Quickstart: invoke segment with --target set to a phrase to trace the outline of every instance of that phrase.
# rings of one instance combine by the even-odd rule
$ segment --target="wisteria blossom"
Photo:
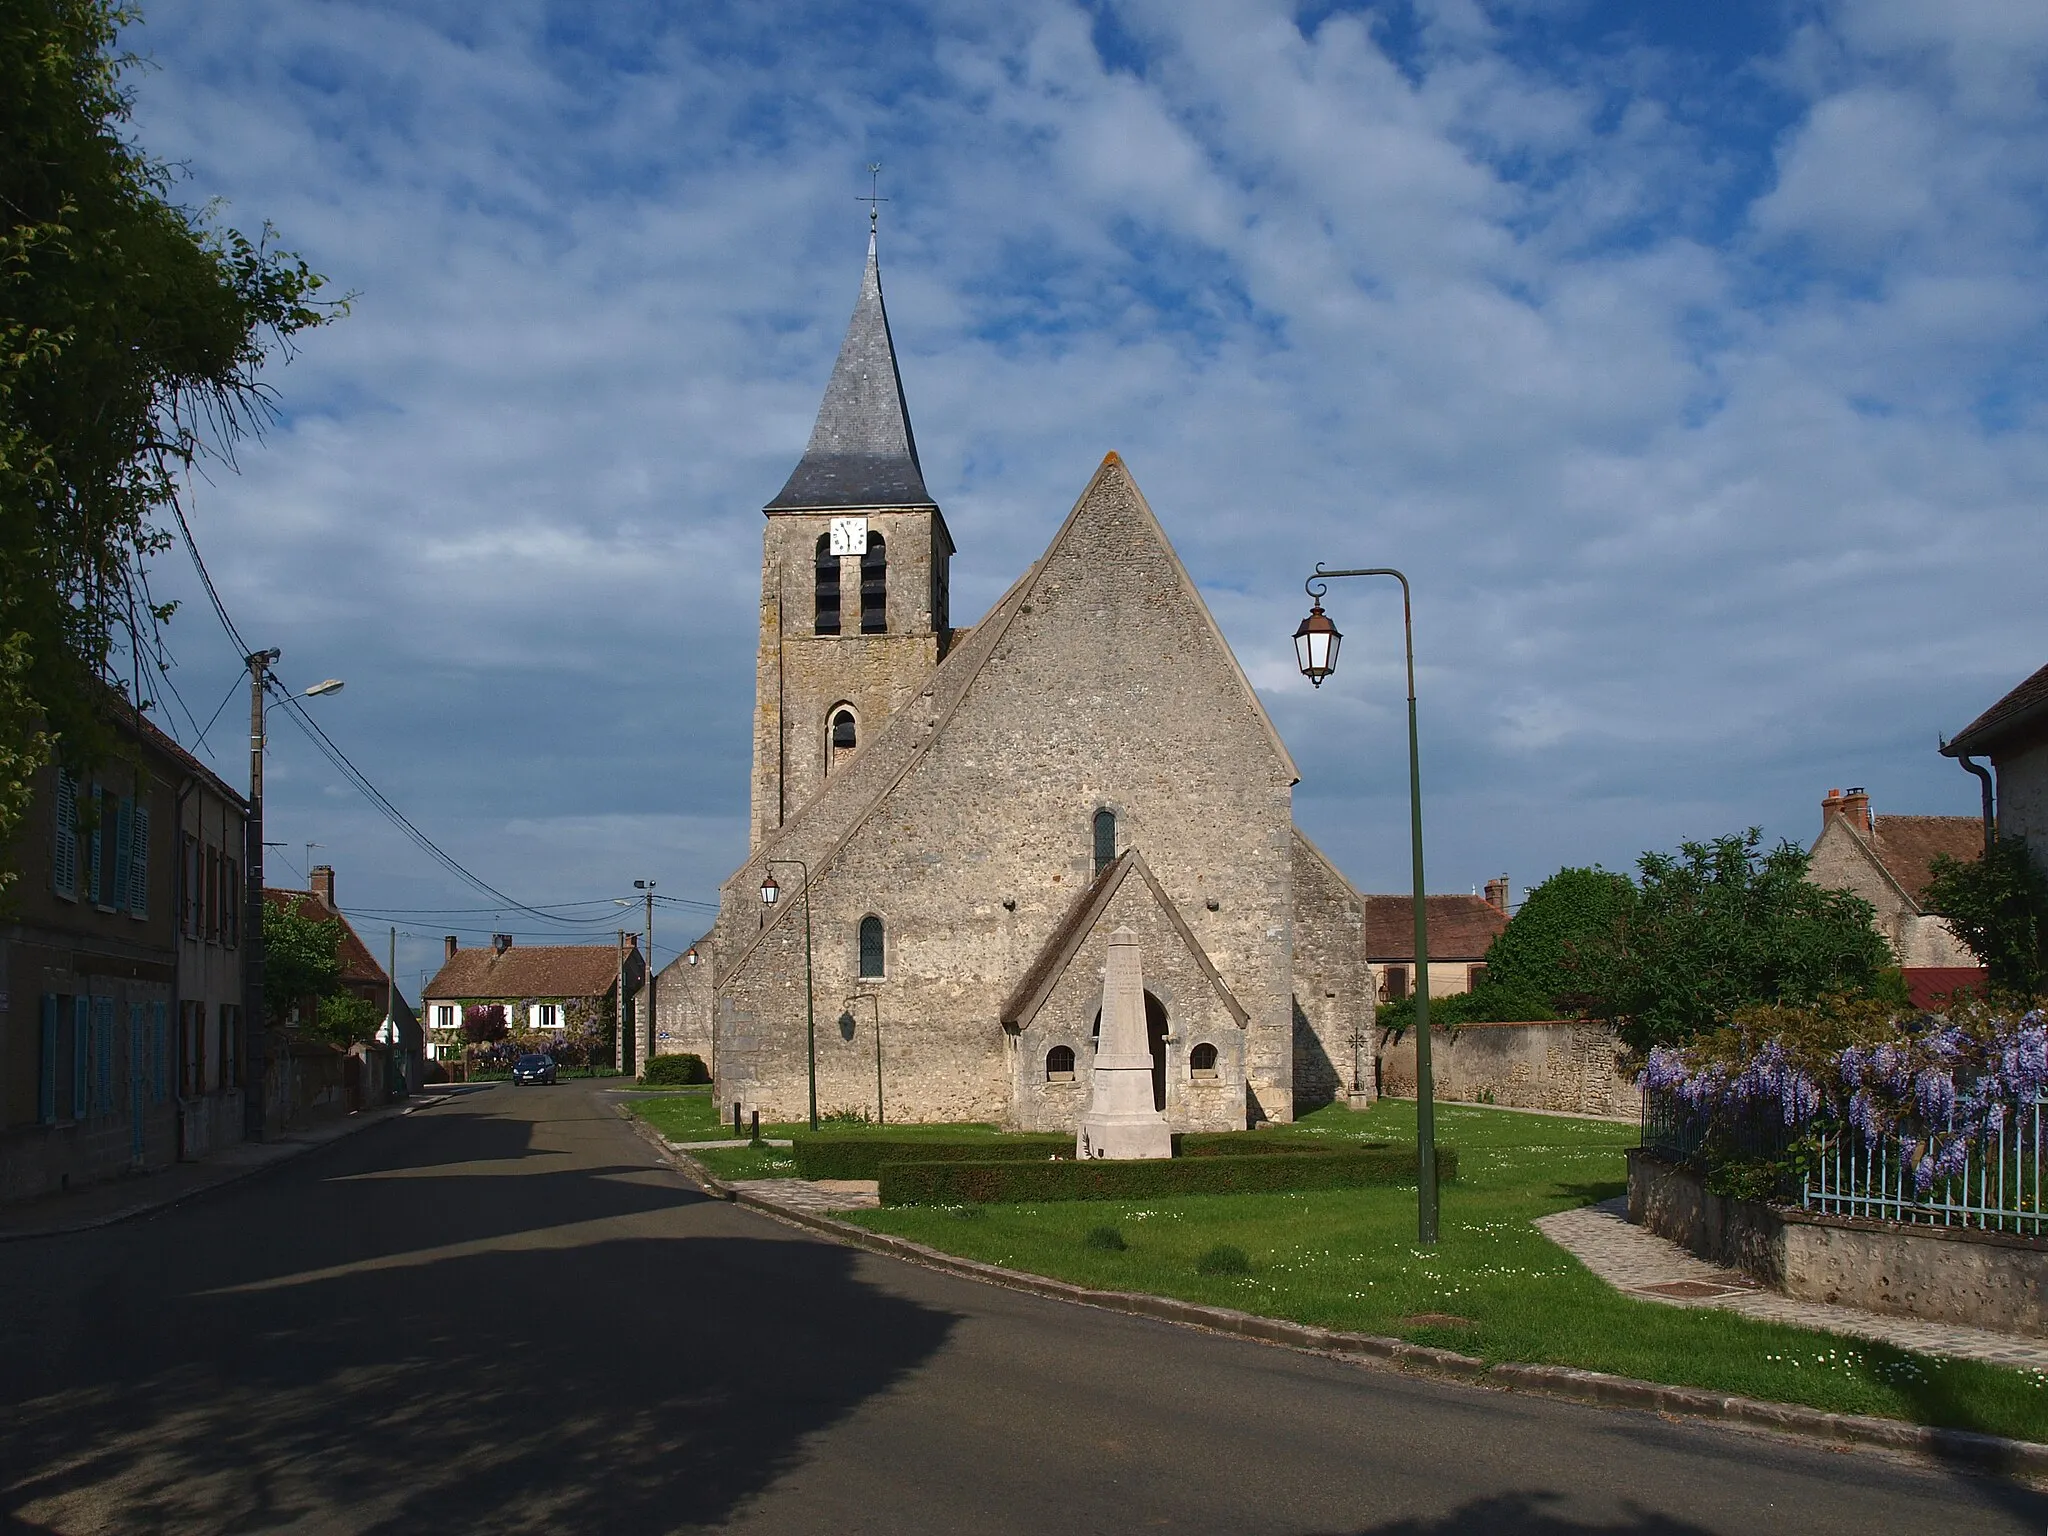
[[[1966,1172],[1978,1147],[2000,1135],[2018,1110],[2037,1101],[2048,1088],[2048,1017],[2040,1007],[2019,1014],[1976,1006],[1947,1015],[1927,1014],[1880,1020],[1890,1038],[1842,1042],[1828,1037],[1874,1022],[1871,1017],[1846,1022],[1823,1011],[1761,1010],[1733,1027],[1683,1047],[1653,1049],[1640,1081],[1647,1094],[1668,1094],[1688,1110],[1708,1135],[1767,1117],[1789,1130],[1849,1128],[1871,1145],[1893,1140],[1921,1192]]]

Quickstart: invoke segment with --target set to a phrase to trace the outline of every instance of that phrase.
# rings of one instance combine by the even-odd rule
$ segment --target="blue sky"
[[[1288,642],[1312,563],[1402,565],[1414,578],[1432,887],[1460,891],[1747,827],[1810,842],[1826,788],[1868,785],[1878,811],[1972,813],[1976,785],[1933,747],[2044,660],[2044,559],[2048,9],[2030,0],[1872,0],[1696,6],[1518,1],[1296,6],[1254,3],[467,5],[155,0],[127,41],[153,63],[135,78],[137,136],[242,228],[268,221],[356,304],[269,376],[285,414],[265,442],[193,488],[193,524],[236,622],[298,684],[341,675],[348,690],[313,706],[341,745],[428,834],[494,885],[531,904],[585,902],[581,929],[504,916],[409,848],[286,727],[272,749],[269,810],[278,878],[329,859],[347,909],[407,912],[400,973],[411,990],[447,931],[603,938],[634,878],[701,901],[743,853],[761,509],[799,454],[859,281],[868,161],[884,163],[883,275],[926,476],[956,533],[955,613],[974,619],[1043,547],[1105,450],[1122,452],[1203,589],[1303,769],[1296,816],[1365,889],[1405,883],[1405,757],[1395,594],[1355,584],[1330,600],[1348,639],[1343,673],[1317,695],[1293,673]],[[239,662],[203,607],[189,603],[170,629],[180,695],[203,725]],[[204,751],[240,782],[233,704]],[[657,918],[663,958],[702,926],[672,907]],[[191,599],[188,574],[167,557],[158,584]]]

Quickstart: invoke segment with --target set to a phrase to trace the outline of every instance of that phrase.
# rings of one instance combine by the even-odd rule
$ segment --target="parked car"
[[[533,1083],[555,1084],[557,1080],[557,1065],[554,1059],[545,1054],[535,1053],[522,1056],[514,1063],[510,1079],[514,1085]]]

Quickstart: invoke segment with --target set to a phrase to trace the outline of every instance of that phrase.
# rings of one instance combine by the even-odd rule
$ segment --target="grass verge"
[[[1443,1189],[1441,1241],[1433,1251],[1416,1247],[1413,1186],[1285,1194],[1216,1195],[963,1207],[900,1207],[851,1213],[849,1220],[959,1255],[1095,1287],[1160,1294],[1333,1328],[1398,1337],[1499,1362],[1558,1364],[1838,1411],[2048,1442],[2048,1374],[1924,1355],[1711,1310],[1682,1309],[1623,1297],[1538,1233],[1531,1218],[1623,1192],[1626,1149],[1638,1139],[1633,1126],[1439,1105],[1438,1135],[1461,1150],[1461,1181]],[[1332,1109],[1259,1134],[1329,1145],[1365,1140],[1414,1143],[1413,1104],[1392,1102],[1361,1113]],[[1248,1272],[1234,1273],[1216,1257],[1225,1247],[1242,1253]],[[1119,1250],[1089,1235],[1111,1225],[1125,1242]]]

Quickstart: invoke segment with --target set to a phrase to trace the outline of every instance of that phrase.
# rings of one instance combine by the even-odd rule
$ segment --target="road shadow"
[[[904,1379],[946,1342],[954,1316],[877,1290],[855,1279],[856,1254],[838,1246],[773,1237],[707,1236],[612,1239],[563,1248],[517,1248],[236,1290],[171,1296],[150,1316],[112,1303],[90,1359],[72,1358],[32,1396],[1,1388],[0,1465],[8,1466],[7,1517],[11,1529],[69,1528],[89,1511],[98,1529],[207,1532],[307,1525],[366,1531],[456,1530],[654,1532],[719,1522],[802,1460],[804,1441]]]
[[[1715,1536],[1709,1528],[1632,1507],[1615,1520],[1582,1519],[1563,1512],[1564,1496],[1546,1492],[1518,1492],[1475,1499],[1440,1517],[1402,1519],[1342,1533],[1328,1532],[1320,1536]]]

